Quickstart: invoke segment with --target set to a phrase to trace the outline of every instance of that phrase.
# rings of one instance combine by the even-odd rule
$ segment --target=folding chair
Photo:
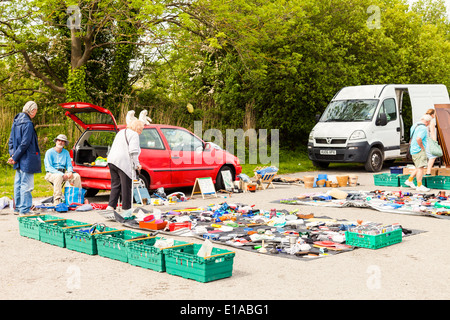
[[[269,167],[265,166],[267,167],[257,167],[254,169],[256,182],[257,184],[257,188],[258,190],[262,190],[266,189],[271,186],[272,188],[276,188],[275,187],[272,182],[272,181],[277,174],[278,170],[278,169],[274,167]],[[269,172],[265,172],[265,171],[269,171]]]

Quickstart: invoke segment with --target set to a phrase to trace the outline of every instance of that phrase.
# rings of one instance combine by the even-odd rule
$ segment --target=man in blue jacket
[[[41,173],[41,158],[36,131],[35,131],[33,122],[31,121],[35,116],[37,112],[37,104],[33,101],[28,101],[24,106],[22,112],[16,115],[13,122],[8,143],[10,157],[7,162],[13,165],[13,169],[16,170],[14,185],[14,190],[15,212],[22,214],[28,214],[32,206],[32,197],[31,193],[34,188],[34,173]]]

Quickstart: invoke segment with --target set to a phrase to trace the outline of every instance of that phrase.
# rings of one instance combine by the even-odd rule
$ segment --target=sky
[[[445,3],[447,8],[447,14],[450,18],[450,0],[444,0]],[[412,4],[413,2],[414,4],[415,0],[408,0],[408,3]]]

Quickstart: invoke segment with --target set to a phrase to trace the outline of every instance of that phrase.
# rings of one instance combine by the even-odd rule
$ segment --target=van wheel
[[[378,172],[382,169],[383,165],[383,155],[380,149],[379,149],[375,147],[370,150],[369,153],[365,166],[366,171],[373,172]]]

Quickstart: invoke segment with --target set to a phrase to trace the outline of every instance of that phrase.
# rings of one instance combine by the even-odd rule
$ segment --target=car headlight
[[[357,130],[353,132],[350,137],[349,140],[356,140],[365,139],[366,137],[365,133],[363,133],[365,132],[361,130]]]
[[[311,141],[313,141],[313,131],[311,131],[309,135],[309,136],[308,140]]]

